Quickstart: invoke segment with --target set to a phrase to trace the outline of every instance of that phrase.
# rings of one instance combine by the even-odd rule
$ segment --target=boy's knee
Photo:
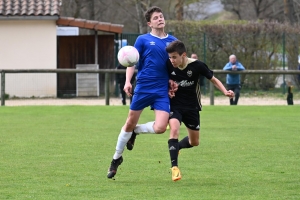
[[[124,126],[125,127],[123,127],[125,131],[131,131],[135,128],[136,124],[130,121],[127,121]]]
[[[165,132],[166,131],[166,127],[162,127],[160,126],[158,127],[154,127],[154,130],[156,134],[161,134]]]

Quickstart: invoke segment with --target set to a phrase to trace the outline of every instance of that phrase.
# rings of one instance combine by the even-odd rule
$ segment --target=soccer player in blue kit
[[[230,98],[234,98],[234,92],[230,90],[227,91],[223,84],[218,79],[214,77],[213,72],[208,68],[206,64],[198,60],[187,57],[184,43],[178,40],[169,44],[166,48],[169,56],[170,62],[168,62],[168,67],[171,80],[175,81],[178,85],[178,89],[175,93],[175,96],[170,99],[170,106],[171,106],[169,123],[170,129],[170,136],[168,142],[169,151],[171,163],[172,177],[173,182],[181,179],[181,174],[178,165],[178,150],[185,148],[189,148],[199,145],[200,125],[200,112],[202,107],[199,80],[200,75],[202,75],[208,79],[226,96]],[[181,122],[185,124],[189,135],[185,137],[179,142],[178,141],[179,133]]]
[[[115,152],[108,171],[107,178],[113,178],[116,174],[119,166],[123,161],[122,154],[126,145],[128,150],[132,150],[136,134],[140,132],[157,133],[164,133],[168,124],[170,108],[170,102],[168,94],[169,86],[174,89],[177,86],[169,82],[169,76],[167,66],[168,55],[165,49],[168,44],[177,39],[174,37],[165,33],[164,29],[165,25],[165,20],[162,11],[159,7],[154,6],[148,9],[145,14],[147,25],[151,28],[151,32],[138,37],[134,45],[140,55],[136,85],[133,95],[132,92],[132,86],[130,81],[134,73],[135,67],[128,67],[126,70],[126,82],[124,88],[124,90],[128,96],[133,96],[127,119],[119,134]],[[155,114],[155,121],[136,126],[143,109],[149,106],[151,106]]]

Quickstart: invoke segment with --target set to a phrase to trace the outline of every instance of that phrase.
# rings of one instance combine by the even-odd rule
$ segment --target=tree
[[[292,0],[284,0],[284,11],[285,21],[286,21],[293,25],[297,20],[297,18],[295,16],[294,1]]]
[[[227,10],[234,13],[238,16],[238,19],[255,20],[278,21],[276,22],[285,23],[292,26],[286,26],[287,28],[293,26],[300,25],[300,4],[299,0],[250,0],[221,0]],[[281,36],[283,45],[282,54],[283,58],[287,57],[287,60],[284,61],[288,63],[288,69],[296,69],[298,64],[299,40],[298,35],[299,34],[284,30]],[[286,65],[284,63],[283,68]]]
[[[201,0],[193,2],[187,3],[186,3],[184,7],[184,19],[187,20],[191,20],[196,21],[205,19],[212,15],[216,14],[222,11],[223,11],[224,4],[223,6],[220,1],[220,0]]]
[[[242,20],[244,15],[246,14],[241,13],[242,9],[241,8],[243,3],[244,5],[244,1],[242,0],[221,0],[221,1],[225,7],[224,8],[229,11],[237,15],[237,18],[240,20]]]
[[[220,0],[224,5],[226,10],[236,14],[239,20],[264,20],[273,21],[284,22],[288,21],[294,23],[298,23],[300,22],[299,18],[300,14],[300,4],[298,0],[281,0],[283,1],[277,0]]]
[[[128,17],[136,23],[138,28],[138,32],[141,33],[145,33],[147,30],[146,20],[144,18],[144,13],[151,5],[151,0],[127,0],[123,1],[116,1],[116,3],[119,7],[124,13],[124,17]],[[124,6],[125,3],[128,6]],[[135,12],[132,11],[135,10]]]
[[[176,16],[176,20],[182,21],[183,20],[184,10],[184,8],[183,10],[185,0],[176,0],[175,9]]]
[[[159,6],[163,9],[165,17],[169,19],[174,19],[175,15],[175,1],[169,0],[162,1],[158,0],[122,0],[124,1],[116,0],[112,0],[108,1],[104,0],[64,0],[61,9],[60,15],[68,17],[81,18],[89,20],[94,20],[113,23],[118,24],[124,24],[124,32],[136,32],[143,33],[147,32],[147,26],[146,22],[144,18],[144,13],[147,9],[153,5]]]

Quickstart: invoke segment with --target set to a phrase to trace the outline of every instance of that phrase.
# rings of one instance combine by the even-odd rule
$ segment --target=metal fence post
[[[115,42],[114,46],[115,50],[115,56],[114,54],[115,58],[114,65],[116,68],[118,65],[118,61],[117,56],[119,49],[119,37],[120,39],[122,41],[122,34],[115,33],[114,38],[115,36]],[[119,80],[116,80],[115,89],[115,97],[118,97],[119,93],[119,88],[117,82]],[[121,41],[121,44],[123,43]]]
[[[283,66],[283,70],[285,70],[285,58],[286,54],[285,49],[286,35],[284,31],[282,37],[283,53],[282,52],[283,56],[283,64],[282,62]],[[285,74],[283,74],[283,94],[285,94],[286,90],[285,92],[286,85],[285,78]]]
[[[206,63],[206,33],[203,33],[203,62]],[[206,92],[207,80],[205,77],[204,82],[204,93],[206,96],[207,90]]]
[[[109,73],[105,73],[105,105],[109,105],[110,91],[109,89],[110,85],[109,83],[110,75]]]
[[[1,106],[4,106],[5,104],[5,73],[3,70],[1,73]]]
[[[210,92],[210,105],[214,105],[214,84],[210,81],[209,80]]]

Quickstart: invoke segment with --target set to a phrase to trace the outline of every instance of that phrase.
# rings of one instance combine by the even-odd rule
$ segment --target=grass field
[[[0,107],[0,199],[81,199],[114,199],[118,200],[147,199],[262,199],[300,199],[300,106],[205,106],[201,114],[201,145],[195,148],[182,150],[179,159],[179,164],[182,174],[182,180],[175,182],[171,182],[170,165],[167,142],[168,138],[168,132],[161,135],[141,135],[137,137],[136,146],[132,152],[125,150],[123,163],[120,167],[115,181],[106,178],[107,169],[110,163],[120,129],[124,122],[127,115],[128,106],[25,106],[23,107]],[[147,108],[143,113],[140,122],[152,121],[154,114]],[[187,134],[183,125],[181,131],[181,138]]]

